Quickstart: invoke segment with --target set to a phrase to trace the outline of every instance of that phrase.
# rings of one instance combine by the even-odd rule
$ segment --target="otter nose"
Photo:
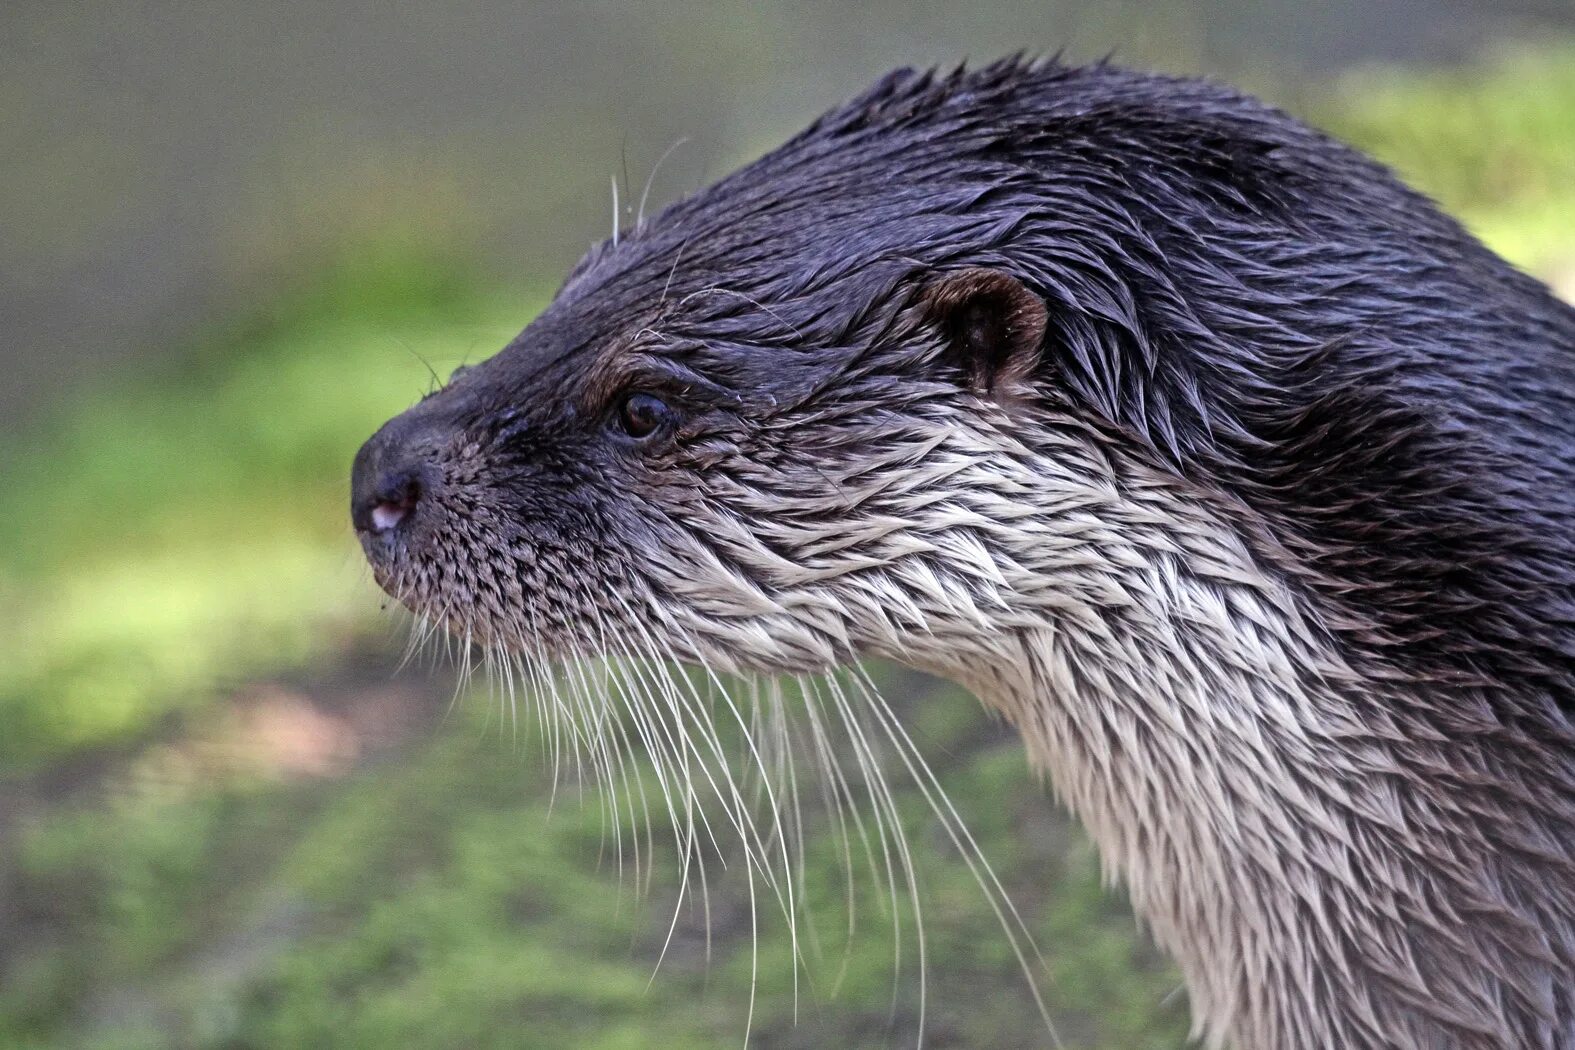
[[[397,528],[415,509],[422,496],[422,488],[419,476],[409,472],[401,472],[374,479],[354,495],[352,503],[352,521],[358,532],[385,533]]]
[[[367,441],[358,452],[352,469],[351,508],[352,523],[359,533],[373,535],[389,534],[410,522],[418,512],[422,500],[429,493],[431,468],[428,454],[421,441],[396,419]]]

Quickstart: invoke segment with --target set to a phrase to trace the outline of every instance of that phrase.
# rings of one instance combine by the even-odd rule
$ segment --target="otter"
[[[975,70],[894,72],[761,159],[592,250],[519,337],[380,429],[355,457],[351,516],[379,584],[413,609],[484,646],[551,656],[614,651],[610,638],[641,638],[678,660],[773,675],[819,672],[874,656],[954,679],[1004,715],[1128,888],[1135,909],[1183,970],[1199,1035],[1243,1050],[1575,1048],[1575,313],[1370,158],[1239,92],[1201,80],[1015,58]]]

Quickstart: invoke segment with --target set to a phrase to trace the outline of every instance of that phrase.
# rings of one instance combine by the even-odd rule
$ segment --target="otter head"
[[[509,345],[389,423],[363,447],[355,465],[353,519],[380,584],[412,608],[485,645],[549,654],[626,650],[771,671],[816,671],[867,653],[894,656],[973,682],[965,665],[993,664],[1000,638],[1022,623],[1095,618],[1133,605],[1127,581],[1139,568],[1163,587],[1179,566],[1206,578],[1238,580],[1261,566],[1270,604],[1309,604],[1342,645],[1414,662],[1429,674],[1524,673],[1485,626],[1526,637],[1524,604],[1501,572],[1502,526],[1467,512],[1525,480],[1484,442],[1464,446],[1450,431],[1483,384],[1418,384],[1442,340],[1470,340],[1470,299],[1441,267],[1416,263],[1407,282],[1383,276],[1460,232],[1369,162],[1260,105],[1216,86],[1119,72],[1007,63],[947,77],[899,71],[769,155],[588,254],[547,309]],[[1150,595],[1156,616],[1190,618],[1170,596]]]
[[[588,254],[547,309],[511,344],[388,423],[362,448],[354,466],[353,521],[379,584],[412,609],[479,643],[552,655],[612,652],[670,655],[723,667],[780,672],[819,671],[866,653],[910,656],[950,629],[977,636],[987,609],[1008,606],[997,537],[1012,507],[982,505],[1011,495],[979,484],[981,473],[1021,487],[1005,457],[1038,454],[1011,435],[1028,418],[1047,438],[1060,418],[1063,476],[1045,475],[1036,506],[1063,483],[1068,507],[1103,454],[1075,447],[1095,439],[1059,406],[1044,365],[1048,308],[1009,259],[1011,230],[1032,208],[1024,172],[1005,161],[957,163],[964,144],[942,137],[943,123],[894,139],[880,124],[921,101],[939,106],[948,90],[929,79],[901,75],[770,156]],[[980,149],[996,134],[980,128]]]
[[[592,255],[546,311],[506,350],[483,364],[461,369],[445,387],[384,426],[356,456],[353,521],[379,584],[412,609],[481,644],[551,656],[602,654],[675,657],[732,669],[787,673],[823,670],[867,653],[902,655],[961,615],[976,634],[983,607],[1004,605],[989,512],[957,492],[1001,446],[979,432],[1028,407],[1045,338],[1044,302],[1006,270],[954,260],[927,264],[900,251],[831,257],[845,224],[805,214],[802,223],[722,210],[732,199],[716,196],[704,210],[719,226],[693,234],[673,215]],[[765,224],[774,243],[752,264],[748,242]],[[784,281],[815,281],[786,295]]]

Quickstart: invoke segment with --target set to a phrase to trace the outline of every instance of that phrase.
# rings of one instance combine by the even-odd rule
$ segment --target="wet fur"
[[[558,653],[599,649],[592,623],[639,633],[680,658],[791,675],[881,654],[954,677],[1009,717],[1186,974],[1200,1031],[1243,1049],[1575,1047],[1575,314],[1370,160],[1227,88],[1112,69],[1010,63],[943,76],[900,70],[765,158],[589,254],[542,316],[501,353],[390,424],[362,457],[419,447],[437,467],[425,524],[373,559],[380,582],[413,606],[491,644]],[[1044,339],[977,373],[935,313],[934,281],[967,268],[1002,273],[1043,302]],[[607,425],[627,389],[656,391],[682,413],[671,433],[636,446]]]

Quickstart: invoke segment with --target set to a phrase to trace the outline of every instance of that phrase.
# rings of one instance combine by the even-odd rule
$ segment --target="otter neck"
[[[1528,786],[1495,757],[1489,737],[1456,741],[1415,713],[1471,705],[1470,694],[1430,695],[1425,685],[1358,674],[1288,586],[1253,558],[1237,532],[1153,478],[1126,478],[1044,511],[1050,531],[1007,530],[1020,540],[995,557],[1005,589],[990,597],[1000,632],[987,637],[963,623],[940,646],[947,664],[919,661],[963,683],[1018,725],[1030,754],[1099,845],[1108,870],[1125,879],[1135,908],[1183,967],[1198,1029],[1214,1044],[1265,1050],[1554,1046],[1569,1038],[1568,991],[1558,987],[1575,934],[1569,913],[1540,886],[1569,878],[1567,850],[1538,840],[1506,844],[1495,827],[1546,828]],[[1524,858],[1535,851],[1552,858],[1540,870]],[[987,503],[990,486],[982,482],[968,499]],[[1553,785],[1567,769],[1547,771]]]
[[[1184,971],[1198,1027],[1218,1043],[1263,1049],[1362,1045],[1320,1027],[1333,1021],[1307,993],[1311,983],[1335,973],[1360,982],[1340,961],[1315,974],[1314,960],[1328,934],[1331,879],[1348,898],[1361,894],[1365,863],[1329,829],[1345,819],[1336,811],[1350,803],[1327,786],[1352,764],[1336,743],[1354,721],[1348,703],[1334,689],[1305,687],[1300,672],[1281,678],[1299,659],[1260,637],[1247,647],[1223,648],[1219,636],[1186,640],[1119,617],[1093,642],[1082,632],[1047,626],[1018,634],[1019,664],[975,689],[1019,726],[1031,757],[1096,841],[1109,874],[1125,880],[1135,908]]]
[[[1019,724],[1030,753],[1097,842],[1108,870],[1125,878],[1135,907],[1184,969],[1197,1025],[1215,1044],[1263,1050],[1339,1047],[1512,1047],[1538,1045],[1501,1007],[1501,986],[1520,965],[1439,922],[1476,923],[1481,912],[1503,912],[1501,856],[1477,834],[1445,835],[1455,803],[1407,780],[1406,740],[1394,723],[1373,718],[1373,698],[1316,671],[1317,653],[1292,651],[1272,629],[1254,635],[1250,620],[1212,589],[1178,597],[1238,618],[1238,635],[1190,624],[1180,635],[1114,616],[1100,639],[1053,627],[1020,632],[1018,666],[981,692]],[[1508,915],[1487,919],[1487,939],[1546,936],[1545,931]]]

